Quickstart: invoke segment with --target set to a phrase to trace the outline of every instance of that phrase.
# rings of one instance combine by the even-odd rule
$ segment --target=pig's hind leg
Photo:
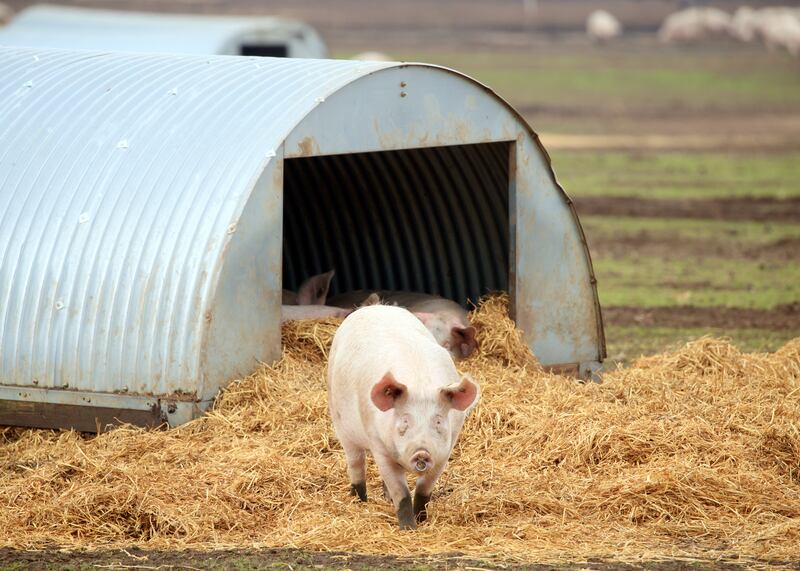
[[[375,459],[379,472],[384,484],[385,490],[395,507],[398,519],[399,526],[401,530],[412,529],[416,529],[416,524],[413,513],[412,501],[405,474],[403,468],[390,458],[375,454]]]
[[[342,443],[345,453],[347,464],[347,470],[351,486],[351,495],[356,495],[362,503],[367,501],[366,476],[366,451],[356,446],[350,445],[346,445]]]

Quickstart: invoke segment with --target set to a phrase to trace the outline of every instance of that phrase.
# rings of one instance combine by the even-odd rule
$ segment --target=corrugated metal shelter
[[[275,17],[242,17],[148,13],[39,4],[22,10],[9,25],[0,30],[0,45],[13,46],[162,53],[240,55],[312,58],[327,58],[326,46],[314,28],[300,21]]]
[[[463,303],[490,290],[509,290],[516,319],[541,363],[587,375],[605,356],[603,328],[589,253],[573,205],[557,183],[547,155],[534,132],[509,105],[484,86],[456,72],[428,64],[132,54],[0,48],[0,227],[0,421],[37,425],[69,424],[85,430],[114,417],[137,422],[184,422],[206,408],[224,383],[280,356],[281,288],[294,288],[307,275],[336,268],[333,293],[360,288],[403,289],[438,293]]]

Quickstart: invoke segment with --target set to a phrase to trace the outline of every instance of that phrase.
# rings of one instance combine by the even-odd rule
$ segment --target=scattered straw
[[[399,533],[391,507],[382,499],[374,466],[367,477],[371,501],[362,505],[349,496],[343,454],[334,439],[326,409],[324,362],[337,321],[290,323],[284,327],[285,352],[281,361],[229,386],[208,416],[168,432],[123,427],[94,438],[70,432],[6,429],[0,435],[0,544],[28,549],[55,544],[66,547],[210,548],[228,546],[276,546],[326,550],[423,555],[458,551],[480,557],[495,554],[521,560],[652,557],[702,558],[726,555],[788,559],[800,558],[800,338],[773,354],[743,354],[725,340],[702,338],[672,353],[641,359],[628,368],[607,373],[604,384],[581,384],[540,370],[506,315],[506,298],[489,298],[476,312],[482,350],[462,366],[482,383],[482,401],[468,421],[449,467],[436,488],[429,521],[414,533]]]

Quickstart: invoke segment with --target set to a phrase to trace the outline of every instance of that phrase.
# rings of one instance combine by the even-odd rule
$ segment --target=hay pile
[[[414,533],[399,533],[391,506],[381,498],[379,478],[372,464],[368,475],[369,503],[362,505],[349,496],[343,453],[334,439],[327,415],[323,372],[327,348],[338,323],[334,321],[291,323],[284,327],[285,354],[280,362],[230,386],[208,416],[169,432],[123,428],[92,438],[69,432],[5,429],[0,446],[0,534],[3,546],[38,547],[55,544],[72,547],[131,546],[162,548],[245,546],[287,546],[311,549],[419,555],[458,551],[484,557],[493,554],[524,560],[679,556],[710,557],[727,554],[784,559],[800,557],[800,338],[773,354],[743,354],[724,340],[700,339],[675,352],[639,360],[632,367],[608,373],[603,384],[582,384],[540,370],[506,315],[503,297],[483,302],[474,319],[482,326],[480,354],[463,364],[482,384],[482,401],[468,422],[449,467],[436,488],[427,523]]]

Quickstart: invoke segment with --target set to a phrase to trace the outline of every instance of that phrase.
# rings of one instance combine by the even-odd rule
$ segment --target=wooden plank
[[[34,402],[28,401],[0,400],[0,425],[40,428],[67,429],[71,428],[83,432],[102,432],[106,427],[127,423],[139,426],[153,427],[165,424],[159,404],[154,405],[150,410],[139,410]]]

